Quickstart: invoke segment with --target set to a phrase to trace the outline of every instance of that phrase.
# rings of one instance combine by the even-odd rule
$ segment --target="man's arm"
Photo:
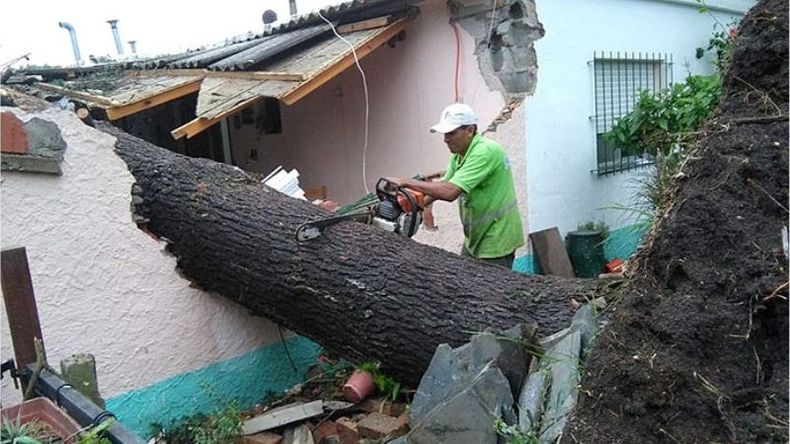
[[[427,195],[426,206],[434,200],[454,201],[462,193],[462,189],[452,183],[445,181],[423,181],[406,178],[395,178],[389,177],[388,180],[396,184],[400,187],[406,187],[423,193]]]

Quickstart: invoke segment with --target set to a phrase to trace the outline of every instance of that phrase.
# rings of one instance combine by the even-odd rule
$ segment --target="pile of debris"
[[[562,434],[567,417],[576,404],[580,374],[580,361],[598,330],[594,302],[578,310],[569,327],[549,337],[536,341],[537,327],[533,324],[520,324],[500,334],[485,332],[475,334],[468,343],[454,349],[445,343],[438,347],[431,363],[409,405],[381,398],[354,403],[335,400],[310,400],[311,396],[341,397],[337,378],[333,391],[309,383],[298,386],[291,393],[301,400],[254,414],[243,424],[244,442],[248,444],[305,444],[348,444],[390,442],[399,444],[435,442],[460,443],[504,443],[511,439],[528,439],[532,442],[555,442]]]
[[[405,412],[405,405],[380,399],[369,399],[357,404],[340,401],[329,401],[319,400],[308,402],[298,402],[269,410],[246,421],[244,425],[244,444],[355,444],[363,442],[383,442],[405,434],[408,430],[408,416]]]

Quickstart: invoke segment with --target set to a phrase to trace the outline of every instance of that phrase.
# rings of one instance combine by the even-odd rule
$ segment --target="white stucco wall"
[[[755,2],[735,0],[704,2],[713,9],[710,15],[699,13],[699,6],[689,1],[621,0],[537,0],[537,14],[546,31],[545,36],[535,44],[539,67],[536,93],[528,101],[526,116],[527,173],[529,190],[528,203],[530,230],[535,231],[558,226],[563,235],[585,222],[604,220],[613,229],[631,222],[626,212],[601,209],[616,204],[632,207],[640,178],[647,170],[639,170],[600,177],[591,171],[597,168],[594,124],[590,117],[594,112],[592,61],[594,51],[668,53],[673,55],[673,77],[675,82],[682,82],[688,71],[700,74],[713,72],[710,58],[699,60],[695,58],[696,47],[706,47],[713,30],[714,16],[725,26],[737,16],[714,8],[718,7],[746,9]]]
[[[96,357],[99,388],[103,397],[108,398],[214,362],[241,355],[257,347],[279,339],[276,325],[262,318],[251,316],[231,301],[193,288],[175,270],[175,259],[165,252],[163,243],[145,234],[132,222],[130,210],[131,186],[134,181],[125,164],[113,151],[114,138],[84,125],[71,113],[49,110],[42,116],[57,123],[67,144],[61,176],[3,171],[0,187],[1,248],[26,247],[48,360],[56,369],[60,360],[76,353],[91,353]],[[14,357],[4,307],[0,327],[2,360]],[[8,377],[2,380],[2,404],[9,405],[21,399]],[[27,122],[31,115],[6,108]]]

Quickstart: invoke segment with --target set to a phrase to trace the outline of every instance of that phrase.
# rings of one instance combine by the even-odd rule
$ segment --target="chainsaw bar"
[[[295,235],[297,241],[302,242],[316,238],[320,236],[326,228],[339,222],[346,220],[353,220],[368,224],[372,223],[373,213],[369,211],[364,212],[347,214],[309,222],[304,223],[297,227]]]

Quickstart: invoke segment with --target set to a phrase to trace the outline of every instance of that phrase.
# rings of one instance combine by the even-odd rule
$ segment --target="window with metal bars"
[[[644,90],[654,94],[667,87],[672,83],[672,55],[658,54],[595,52],[593,59],[595,105],[595,112],[592,118],[595,127],[597,156],[597,169],[592,171],[600,175],[605,175],[653,164],[652,156],[627,150],[605,140],[603,135],[612,129],[619,118],[629,113],[634,107],[640,92]]]

